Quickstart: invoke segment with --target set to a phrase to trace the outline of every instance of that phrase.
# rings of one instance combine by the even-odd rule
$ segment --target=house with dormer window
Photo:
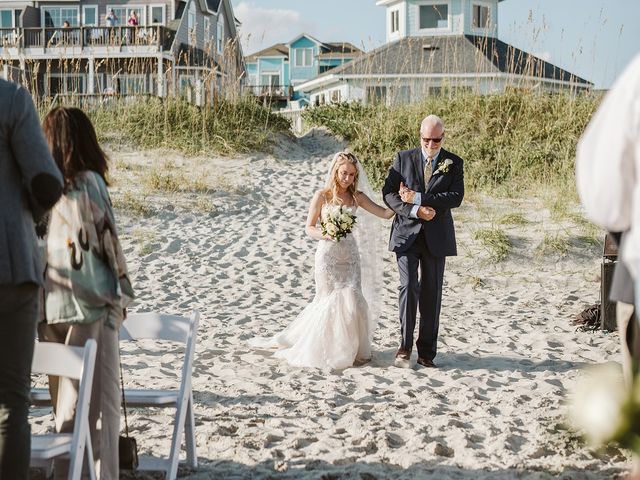
[[[574,92],[592,89],[593,83],[498,39],[498,6],[503,0],[377,0],[375,4],[385,8],[386,41],[384,45],[341,66],[295,86],[295,92],[309,97],[312,104],[326,103],[327,99],[338,97],[346,101],[381,102],[389,104],[410,102],[428,95],[436,95],[462,89],[483,94],[501,93],[510,88],[547,92],[567,90]]]
[[[275,106],[285,106],[290,102],[304,102],[304,94],[294,91],[295,87],[323,73],[331,70],[349,62],[363,53],[360,49],[347,42],[322,42],[307,34],[303,33],[287,43],[279,43],[246,57],[247,79],[246,87],[255,95],[265,102]]]
[[[0,0],[0,76],[25,85],[34,95],[51,97],[55,95],[94,95],[106,92],[123,95],[136,94],[171,95],[188,94],[195,102],[204,103],[222,92],[225,85],[238,85],[244,75],[244,61],[237,33],[239,23],[235,18],[230,0],[89,0],[55,1]]]

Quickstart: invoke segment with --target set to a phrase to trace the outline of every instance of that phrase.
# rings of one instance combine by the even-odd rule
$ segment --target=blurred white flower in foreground
[[[625,404],[630,400],[624,385],[621,369],[615,364],[605,364],[585,370],[584,375],[570,394],[571,398],[568,415],[574,427],[584,432],[587,439],[593,446],[600,446],[610,441],[619,439],[620,434],[624,434],[623,430],[628,429],[629,419],[625,418]]]

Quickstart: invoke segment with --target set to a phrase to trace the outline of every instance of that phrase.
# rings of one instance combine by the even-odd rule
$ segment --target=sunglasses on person
[[[443,139],[445,137],[433,138],[427,138],[421,137],[421,139],[423,142],[428,144],[430,142],[436,143],[436,144],[440,143]]]

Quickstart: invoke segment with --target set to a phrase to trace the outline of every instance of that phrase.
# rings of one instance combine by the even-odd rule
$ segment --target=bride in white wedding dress
[[[341,205],[357,216],[356,229],[361,227],[360,211],[363,210],[380,218],[391,219],[395,212],[377,204],[358,188],[359,177],[364,176],[364,172],[355,156],[348,152],[338,152],[333,159],[326,187],[316,192],[310,204],[306,226],[306,233],[319,242],[315,256],[315,273],[316,293],[313,300],[286,329],[270,338],[257,338],[250,341],[251,346],[262,348],[278,348],[274,356],[285,359],[292,366],[342,369],[371,359],[371,344],[375,324],[361,286],[361,257],[358,243],[352,232],[338,242],[323,233],[318,223],[323,213],[330,205]]]

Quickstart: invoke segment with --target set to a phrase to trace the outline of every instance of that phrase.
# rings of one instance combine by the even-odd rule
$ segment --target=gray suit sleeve
[[[10,137],[10,146],[24,181],[24,186],[28,193],[31,208],[34,218],[38,219],[56,203],[62,193],[63,183],[62,176],[52,157],[47,143],[41,128],[38,116],[29,93],[24,88],[19,88],[15,91],[10,114],[14,120]]]

